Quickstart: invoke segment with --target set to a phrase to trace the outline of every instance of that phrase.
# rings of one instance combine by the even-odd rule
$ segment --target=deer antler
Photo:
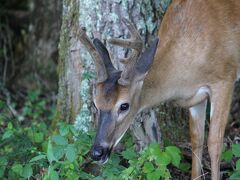
[[[122,60],[120,61],[125,64],[125,68],[122,73],[120,78],[118,81],[118,83],[124,86],[129,85],[131,76],[131,74],[133,67],[136,63],[140,54],[141,54],[143,47],[143,42],[140,35],[137,30],[132,23],[128,20],[124,18],[123,17],[122,21],[126,26],[128,29],[130,33],[131,37],[130,39],[118,39],[114,38],[109,40],[108,42],[112,44],[132,49],[132,53],[129,57]]]
[[[86,32],[85,28],[79,28],[78,32],[78,36],[81,42],[85,47],[90,54],[93,60],[96,67],[97,77],[97,82],[99,83],[104,82],[107,78],[108,77],[106,68],[105,67],[104,63],[102,59],[94,46],[92,42],[88,37],[86,34]]]

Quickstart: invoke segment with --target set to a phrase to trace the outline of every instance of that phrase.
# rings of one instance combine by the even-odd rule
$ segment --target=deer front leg
[[[214,180],[219,180],[220,178],[220,161],[221,149],[226,125],[229,113],[230,106],[233,92],[233,83],[229,82],[221,82],[223,83],[219,84],[212,89],[211,107],[210,124],[209,130],[208,145],[208,151],[210,156],[211,162],[211,179]]]
[[[206,110],[207,100],[205,100],[199,104],[189,108],[190,131],[192,150],[192,170],[191,179],[195,179],[201,176],[202,162],[202,155],[204,139],[205,120],[206,118]]]

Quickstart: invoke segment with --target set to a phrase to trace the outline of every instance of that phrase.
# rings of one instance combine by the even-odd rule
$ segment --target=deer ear
[[[147,73],[147,72],[150,68],[153,62],[157,47],[159,39],[158,38],[156,39],[152,42],[151,42],[149,47],[143,52],[135,67],[136,70],[138,74],[143,74]]]

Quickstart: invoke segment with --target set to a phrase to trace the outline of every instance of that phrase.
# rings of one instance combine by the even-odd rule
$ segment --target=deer
[[[138,31],[131,21],[123,18],[122,21],[128,29],[131,35],[130,39],[124,39],[114,38],[107,40],[111,44],[131,49],[131,53],[129,57],[120,60],[125,65],[122,70],[116,69],[113,65],[108,51],[105,45],[96,37],[92,42],[81,27],[78,36],[80,40],[92,57],[96,68],[97,77],[96,86],[96,93],[93,99],[95,105],[98,110],[98,120],[97,131],[94,143],[91,149],[91,158],[100,163],[105,163],[108,159],[113,149],[121,139],[133,121],[135,116],[144,109],[152,107],[167,101],[172,101],[177,105],[189,109],[189,121],[192,152],[192,162],[191,179],[198,179],[201,175],[201,163],[203,150],[207,103],[209,100],[210,106],[210,122],[207,143],[211,167],[211,179],[216,180],[220,179],[220,160],[221,150],[235,83],[240,75],[240,1],[236,0],[173,0],[164,16],[158,32],[158,37],[150,43],[149,47],[144,49],[144,43]]]

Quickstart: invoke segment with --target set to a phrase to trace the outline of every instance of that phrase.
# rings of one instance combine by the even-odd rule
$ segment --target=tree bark
[[[81,98],[80,94],[82,65],[80,59],[78,51],[79,49],[79,44],[78,39],[75,34],[74,30],[79,27],[79,0],[71,0],[73,1],[63,0],[63,14],[61,31],[59,47],[59,60],[58,65],[59,85],[57,105],[57,110],[55,119],[52,124],[52,128],[54,129],[59,121],[64,121],[69,123],[73,123],[76,117],[80,110],[81,104]]]

